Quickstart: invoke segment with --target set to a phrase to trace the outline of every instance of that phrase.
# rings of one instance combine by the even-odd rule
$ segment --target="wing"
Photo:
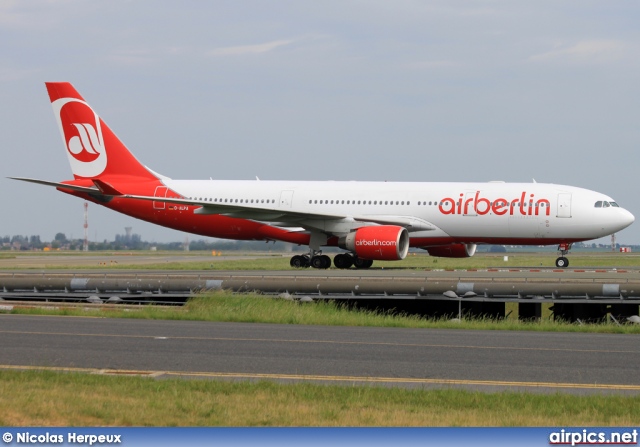
[[[365,224],[397,225],[407,228],[408,232],[436,230],[436,226],[425,220],[412,216],[382,215],[351,215],[311,212],[305,212],[266,207],[252,204],[221,204],[197,200],[181,198],[163,198],[125,194],[118,197],[131,199],[153,201],[201,207],[194,211],[195,214],[221,214],[226,216],[275,223],[281,226],[287,226],[291,224],[308,228],[314,228],[333,233],[346,233]]]

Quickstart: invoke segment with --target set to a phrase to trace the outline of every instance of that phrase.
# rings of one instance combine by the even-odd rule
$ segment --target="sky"
[[[39,235],[49,241],[60,231],[73,238],[83,238],[84,202],[50,188],[6,179],[11,175],[59,181],[73,178],[44,85],[45,81],[70,81],[141,162],[161,174],[178,179],[344,180],[545,182],[577,186],[605,193],[639,217],[640,205],[636,187],[640,140],[640,3],[627,1],[395,0],[236,0],[224,1],[110,0],[0,0],[0,235]],[[186,234],[148,224],[90,203],[89,208],[89,240],[111,240],[129,226],[146,241],[183,241]],[[640,243],[640,223],[617,234],[619,243]]]

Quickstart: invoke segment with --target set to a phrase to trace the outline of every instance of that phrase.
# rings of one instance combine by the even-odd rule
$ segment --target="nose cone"
[[[635,220],[635,219],[634,215],[625,209],[620,209],[620,215],[618,219],[618,224],[619,222],[620,227],[618,231],[623,229],[631,225]]]

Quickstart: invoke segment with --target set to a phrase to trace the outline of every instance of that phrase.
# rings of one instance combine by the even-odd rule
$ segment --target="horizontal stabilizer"
[[[55,187],[61,189],[81,192],[90,193],[102,193],[99,189],[95,187],[88,187],[73,185],[57,182],[53,182],[44,180],[28,178],[16,177],[7,177],[10,179],[18,180],[32,183]]]

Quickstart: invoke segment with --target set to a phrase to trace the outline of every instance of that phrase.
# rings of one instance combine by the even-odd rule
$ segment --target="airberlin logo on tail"
[[[460,193],[457,201],[452,198],[445,198],[440,201],[439,206],[440,213],[447,215],[451,214],[466,215],[485,215],[491,213],[497,215],[507,215],[511,216],[518,215],[527,216],[550,215],[550,201],[543,198],[536,198],[534,194],[523,191],[519,197],[510,199],[503,198],[499,198],[491,200],[481,196],[480,190],[473,193]]]
[[[82,162],[89,163],[94,161],[99,157],[102,150],[102,146],[97,134],[96,130],[90,123],[71,123],[77,130],[78,135],[73,136],[67,140],[67,148],[73,157]]]
[[[101,128],[100,118],[85,102],[74,98],[61,98],[52,103],[57,120],[67,151],[72,170],[75,175],[83,177],[93,177],[99,175],[105,170],[107,163],[107,155]]]

